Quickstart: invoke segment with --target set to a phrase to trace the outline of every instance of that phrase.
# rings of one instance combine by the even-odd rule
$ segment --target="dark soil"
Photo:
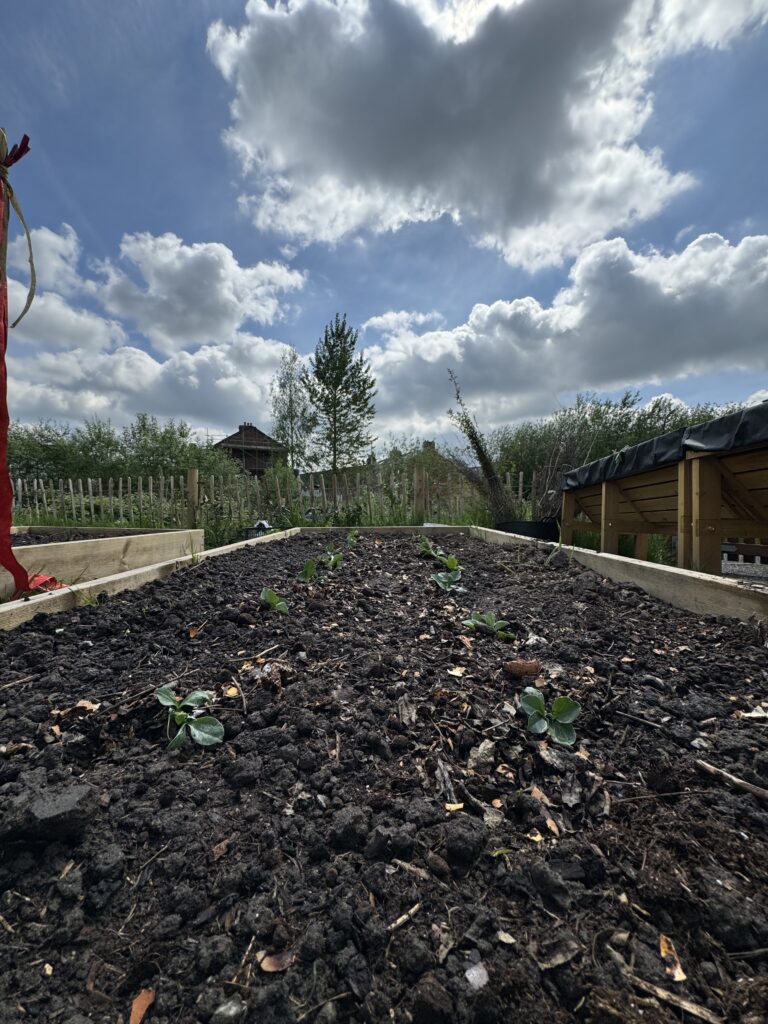
[[[97,607],[36,619],[0,637],[0,1020],[70,1023],[127,1021],[142,989],[156,995],[145,1022],[332,1022],[669,1024],[707,1019],[760,1024],[768,1004],[768,804],[696,770],[697,757],[762,787],[768,786],[766,718],[748,717],[767,698],[768,654],[758,627],[681,612],[530,545],[502,551],[456,534],[440,541],[465,567],[466,593],[451,597],[436,589],[411,537],[362,538],[324,588],[295,583],[306,557],[319,553],[327,538],[299,537],[215,558]],[[227,735],[223,746],[167,753],[163,715],[152,690],[170,682],[180,694],[210,688]],[[574,748],[538,741],[527,733],[517,697],[534,680],[548,697],[566,693],[583,704]],[[460,621],[475,609],[503,614],[516,638],[512,643],[470,634]],[[287,619],[261,613],[257,595],[268,584],[291,603]],[[514,679],[502,666],[511,658],[542,661],[539,679]],[[672,941],[685,980],[673,980],[674,955],[661,956],[661,935]],[[695,1003],[699,1017],[674,1007],[675,998]]]
[[[113,529],[108,532],[90,531],[86,532],[75,528],[71,528],[55,533],[46,534],[42,533],[24,533],[11,535],[11,543],[13,547],[67,542],[72,541],[90,540],[131,535]]]

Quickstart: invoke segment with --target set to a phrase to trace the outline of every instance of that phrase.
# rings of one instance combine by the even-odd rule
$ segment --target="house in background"
[[[249,422],[245,422],[238,427],[237,431],[217,442],[214,447],[224,448],[244,471],[256,476],[261,476],[271,466],[287,458],[287,450],[271,437]]]

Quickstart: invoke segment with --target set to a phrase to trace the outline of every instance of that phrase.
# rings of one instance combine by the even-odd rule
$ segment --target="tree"
[[[317,419],[309,399],[307,389],[302,380],[300,357],[295,348],[291,347],[281,358],[280,366],[271,381],[270,390],[272,413],[272,432],[274,439],[284,446],[288,453],[288,464],[293,470],[311,465],[309,449],[311,438]]]
[[[328,465],[333,472],[360,459],[376,439],[366,431],[375,414],[372,400],[376,392],[376,384],[370,367],[361,354],[354,356],[359,332],[348,326],[345,313],[342,317],[337,313],[334,320],[325,327],[324,336],[318,343],[314,357],[310,359],[311,372],[305,369],[302,373],[302,380],[317,417],[317,428],[313,448],[313,458],[320,464]]]

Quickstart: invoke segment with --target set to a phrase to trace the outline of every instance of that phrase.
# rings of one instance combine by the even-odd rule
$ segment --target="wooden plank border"
[[[614,554],[600,553],[587,549],[564,545],[561,551],[579,563],[616,582],[627,582],[639,585],[651,596],[688,611],[729,617],[746,621],[755,616],[759,619],[768,619],[768,591],[751,590],[737,581],[709,574],[643,561]],[[485,528],[471,526],[470,535],[490,544],[508,547],[521,543],[533,543],[549,549],[558,548],[557,544]]]

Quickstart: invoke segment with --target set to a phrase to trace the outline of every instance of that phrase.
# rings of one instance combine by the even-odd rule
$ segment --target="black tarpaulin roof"
[[[758,405],[694,426],[675,430],[564,473],[561,489],[568,490],[595,485],[607,480],[618,479],[649,471],[680,461],[688,451],[726,451],[759,444],[768,444],[768,400]]]

